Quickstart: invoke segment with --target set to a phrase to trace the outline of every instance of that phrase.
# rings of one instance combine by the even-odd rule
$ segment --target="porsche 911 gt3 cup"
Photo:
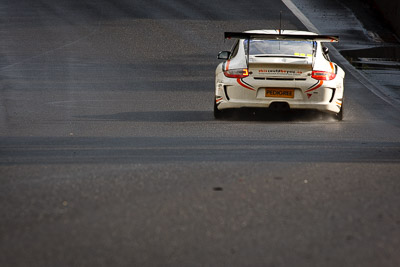
[[[328,55],[328,48],[324,46],[322,42],[338,42],[338,37],[322,35],[304,31],[257,30],[242,32],[225,32],[225,38],[233,38],[237,39],[231,51],[221,51],[217,58],[225,60],[216,69],[214,114],[215,118],[221,118],[228,109],[247,108],[295,109],[313,109],[333,114],[337,120],[342,120],[343,115],[344,71],[336,64],[331,61]]]

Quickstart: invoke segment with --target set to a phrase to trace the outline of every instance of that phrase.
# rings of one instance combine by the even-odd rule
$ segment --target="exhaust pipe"
[[[269,105],[269,110],[274,111],[286,111],[290,110],[290,107],[288,103],[286,102],[274,102]]]

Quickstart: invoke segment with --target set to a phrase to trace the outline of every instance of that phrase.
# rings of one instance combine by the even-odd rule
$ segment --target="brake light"
[[[327,81],[335,79],[336,75],[336,74],[332,72],[318,71],[312,71],[312,78],[313,78],[317,80],[325,80]]]
[[[249,76],[249,73],[247,68],[243,69],[235,69],[225,70],[224,73],[225,76],[231,78],[244,78]]]

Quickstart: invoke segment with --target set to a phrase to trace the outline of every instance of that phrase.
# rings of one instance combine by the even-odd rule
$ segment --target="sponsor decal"
[[[335,72],[334,67],[332,62],[330,62],[330,66],[332,70],[332,74],[333,73]]]
[[[319,81],[310,87],[309,86],[308,90],[304,91],[307,93],[308,99],[310,99],[312,95],[311,93],[308,93],[315,90],[319,88],[323,85],[323,81],[321,80]]]
[[[225,71],[228,71],[229,70],[230,60],[229,60],[227,61],[226,62],[225,67]]]
[[[319,81],[310,87],[304,92],[309,92],[313,91],[317,89],[323,85],[323,81],[321,80]]]
[[[301,71],[292,70],[276,69],[259,69],[258,72],[260,74],[275,74],[292,75],[298,75],[304,73]]]
[[[294,89],[286,89],[270,88],[266,88],[265,92],[265,96],[268,97],[275,97],[290,98],[294,98]]]
[[[306,57],[304,56],[311,57],[312,57],[312,54],[298,53],[294,53],[295,56],[299,56]]]
[[[241,80],[239,77],[237,80],[238,84],[245,88],[250,90],[255,91],[254,87],[244,81],[242,77]]]

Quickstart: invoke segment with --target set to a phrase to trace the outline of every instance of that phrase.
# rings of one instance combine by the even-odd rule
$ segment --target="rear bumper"
[[[282,82],[269,82],[267,87],[265,83],[261,83],[254,86],[245,88],[246,84],[242,84],[228,80],[232,83],[216,83],[216,103],[219,110],[235,108],[269,108],[270,105],[277,102],[286,103],[290,109],[304,109],[317,110],[330,113],[340,113],[343,97],[343,91],[342,80],[328,81],[323,83],[319,83],[314,80],[309,82],[309,84],[303,84],[300,88],[296,86],[301,84],[285,82],[286,87],[282,87]],[[267,88],[293,88],[293,93],[291,97],[272,97],[266,94]]]

